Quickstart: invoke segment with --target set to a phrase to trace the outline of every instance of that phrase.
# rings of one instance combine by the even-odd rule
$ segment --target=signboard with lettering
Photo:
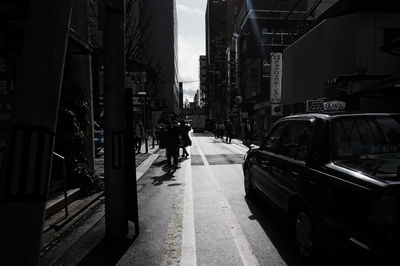
[[[282,79],[282,53],[273,53],[271,56],[271,67],[270,88],[270,101],[273,103],[280,103],[281,101]]]
[[[328,101],[323,103],[324,110],[329,111],[341,111],[345,110],[346,104],[345,102],[341,101]]]
[[[324,101],[322,100],[307,100],[306,105],[306,112],[315,112],[323,110],[323,105]]]
[[[345,110],[346,104],[345,102],[336,100],[334,101],[325,101],[321,99],[317,100],[308,100],[306,103],[306,112],[319,112],[324,111],[322,112],[337,111],[341,111]]]

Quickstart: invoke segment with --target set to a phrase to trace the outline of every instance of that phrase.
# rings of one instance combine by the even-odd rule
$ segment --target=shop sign
[[[271,102],[276,103],[282,102],[281,101],[282,80],[282,53],[273,53],[271,57],[271,76],[270,80],[271,86],[270,85],[271,90],[270,95]]]
[[[271,104],[271,116],[282,116],[283,114],[282,105],[280,104]]]
[[[270,106],[270,102],[262,102],[264,103],[260,103],[253,106],[253,110],[265,109],[266,108]]]

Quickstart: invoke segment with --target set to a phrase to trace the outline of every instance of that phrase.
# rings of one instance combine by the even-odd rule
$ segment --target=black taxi
[[[400,251],[400,114],[380,113],[347,113],[311,113],[289,116],[279,120],[269,132],[259,149],[251,149],[246,153],[243,165],[245,193],[250,199],[256,190],[263,194],[282,211],[289,220],[294,232],[299,253],[306,259],[314,256],[321,242],[335,242],[346,248],[355,247],[355,250],[377,255],[394,253]]]

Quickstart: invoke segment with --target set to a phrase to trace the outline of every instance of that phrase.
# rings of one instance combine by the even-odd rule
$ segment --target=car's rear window
[[[400,165],[400,116],[396,115],[376,116],[367,116],[341,117],[333,120],[334,155],[333,156],[335,161],[344,163],[348,166],[352,166],[358,170],[370,173],[374,175],[381,173],[386,174],[396,174]]]

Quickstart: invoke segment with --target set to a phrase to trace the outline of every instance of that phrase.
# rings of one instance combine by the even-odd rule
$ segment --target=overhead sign
[[[282,79],[282,53],[272,53],[271,60],[271,72],[270,85],[271,83],[270,90],[270,101],[273,103],[280,103],[281,101]]]

